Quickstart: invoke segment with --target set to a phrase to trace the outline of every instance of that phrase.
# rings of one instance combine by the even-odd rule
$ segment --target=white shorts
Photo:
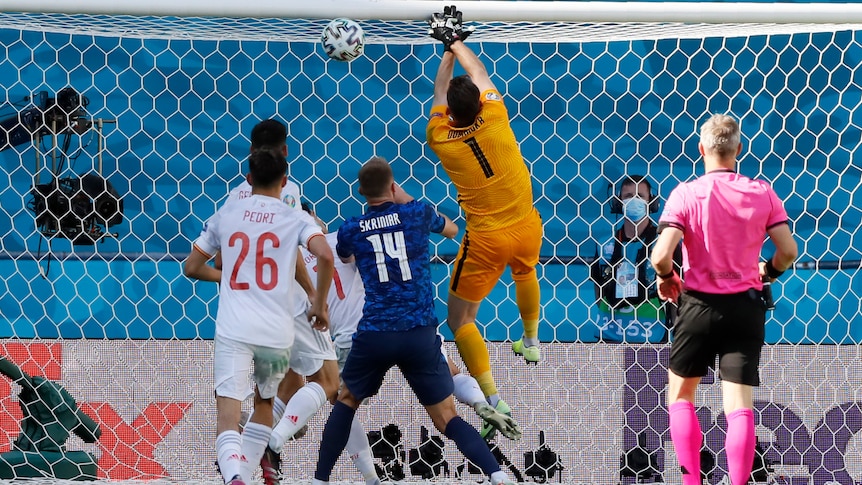
[[[306,313],[294,317],[295,339],[290,358],[290,369],[302,376],[309,376],[319,371],[325,360],[336,360],[337,358],[329,330],[322,332],[313,328],[308,320]]]
[[[274,397],[277,392],[279,384],[287,371],[291,357],[291,349],[274,348],[244,343],[230,339],[222,338],[217,335],[214,342],[213,378],[216,395],[220,397],[226,397],[243,401],[253,394],[254,390],[250,385],[249,378],[253,368],[253,381],[257,386],[262,398],[267,399]]]
[[[339,374],[340,374],[344,367],[344,365],[349,354],[351,347],[336,347],[337,361],[338,362]]]

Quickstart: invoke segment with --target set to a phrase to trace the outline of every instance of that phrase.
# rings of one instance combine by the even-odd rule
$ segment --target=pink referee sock
[[[748,481],[752,470],[756,443],[755,428],[753,413],[751,409],[739,409],[726,415],[728,426],[725,445],[731,485],[745,485]]]
[[[669,424],[671,437],[678,460],[682,470],[683,485],[702,485],[700,465],[700,454],[703,437],[699,422],[696,415],[693,403],[685,401],[679,401],[669,405]]]

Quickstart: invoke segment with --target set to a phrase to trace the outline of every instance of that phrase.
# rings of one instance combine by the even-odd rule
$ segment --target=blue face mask
[[[647,212],[647,203],[639,197],[632,197],[625,200],[623,204],[623,216],[633,222],[638,222],[646,216]]]

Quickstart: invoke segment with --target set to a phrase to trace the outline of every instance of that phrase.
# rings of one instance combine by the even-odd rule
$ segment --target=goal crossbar
[[[286,42],[316,42],[328,19],[338,17],[355,18],[363,23],[368,43],[413,44],[431,44],[424,18],[443,7],[434,0],[359,0],[304,2],[263,0],[251,6],[236,2],[190,0],[186,2],[110,2],[102,0],[84,0],[74,3],[50,0],[7,0],[0,15],[0,28],[131,38],[240,40]],[[794,4],[659,2],[507,2],[494,0],[459,2],[469,24],[476,29],[472,42],[529,42],[533,43],[592,42],[674,39],[700,39],[714,37],[746,37],[751,35],[832,32],[862,29],[862,4]]]
[[[457,4],[463,10],[469,10],[471,19],[476,21],[525,22],[557,21],[564,22],[657,22],[714,23],[862,23],[862,3],[829,4],[823,3],[761,3],[747,2],[725,3],[703,2],[661,2],[541,1],[462,1]],[[144,2],[121,2],[105,0],[5,0],[2,7],[5,12],[54,13],[85,13],[103,15],[256,18],[300,18],[317,19],[348,17],[360,20],[423,20],[432,11],[442,9],[444,2],[424,0],[318,0],[311,2],[300,0],[260,0],[251,3],[222,0],[188,0],[181,2],[173,0],[151,0]]]

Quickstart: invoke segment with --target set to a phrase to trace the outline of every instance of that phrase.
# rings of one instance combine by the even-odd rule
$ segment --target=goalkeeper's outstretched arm
[[[432,106],[448,106],[447,94],[449,83],[453,76],[455,57],[451,51],[444,51],[442,59],[435,78],[433,103]]]
[[[492,81],[484,64],[473,51],[460,40],[456,40],[451,44],[450,49],[457,59],[459,63],[469,76],[480,92],[490,89],[496,89]]]

